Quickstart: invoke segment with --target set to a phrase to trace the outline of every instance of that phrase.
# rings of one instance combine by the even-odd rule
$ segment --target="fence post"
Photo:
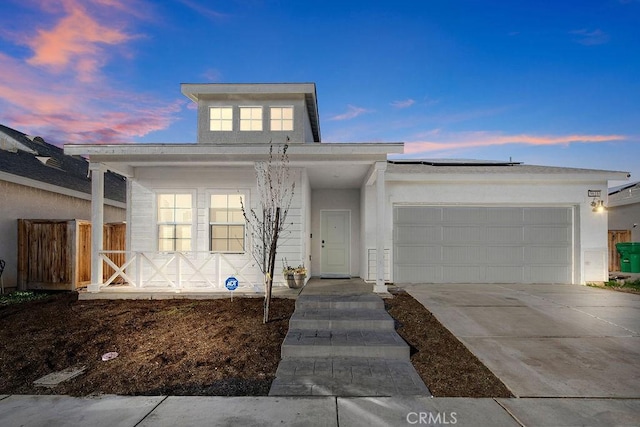
[[[143,286],[142,282],[143,278],[142,268],[143,268],[142,262],[142,258],[143,258],[139,252],[132,252],[133,256],[137,257],[136,258],[136,287],[138,287],[142,288]]]
[[[176,258],[176,286],[177,290],[181,289],[182,287],[181,269],[181,265],[183,253],[181,252],[176,252],[177,257]]]

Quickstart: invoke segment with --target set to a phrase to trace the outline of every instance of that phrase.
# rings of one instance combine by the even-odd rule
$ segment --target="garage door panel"
[[[524,224],[558,224],[570,225],[572,221],[570,208],[553,208],[550,207],[546,208],[524,208]]]
[[[524,262],[524,257],[523,248],[518,246],[486,246],[486,260],[489,265],[498,265],[502,264],[515,265],[513,264],[520,265]]]
[[[542,265],[538,266],[531,266],[526,270],[525,283],[570,283],[571,279],[571,273],[568,267],[548,265]]]
[[[441,255],[442,248],[439,246],[397,246],[396,249],[397,256],[403,259],[403,265],[428,264],[433,264],[442,262],[442,253]]]
[[[503,243],[507,244],[522,243],[524,240],[524,235],[523,231],[522,226],[518,227],[508,227],[488,226],[487,229],[487,237],[486,241],[489,243]]]
[[[521,283],[524,278],[524,272],[522,267],[516,266],[504,266],[495,265],[491,266],[486,266],[486,282],[493,283]]]
[[[565,207],[464,207],[394,206],[394,237],[393,268],[394,280],[400,283],[418,283],[422,282],[441,283],[571,283],[573,259],[573,209]],[[405,224],[398,223],[398,219],[402,220]]]
[[[538,264],[547,265],[568,264],[571,260],[571,253],[570,249],[563,247],[540,246],[540,247],[524,247],[525,259],[527,264]]]
[[[476,222],[486,222],[487,216],[487,212],[486,208],[480,207],[476,208],[462,207],[447,207],[442,210],[443,218],[443,222],[445,223],[468,224]]]
[[[450,283],[481,283],[485,281],[485,266],[469,265],[444,265],[442,268],[442,273],[443,277],[447,278]]]
[[[444,242],[450,242],[454,243],[463,242],[474,242],[478,243],[486,241],[486,229],[483,227],[470,225],[468,226],[444,226],[442,232],[442,238]]]
[[[426,241],[433,242],[440,242],[442,239],[442,226],[410,225],[398,225],[395,230],[395,240],[407,243],[421,243]]]
[[[401,207],[396,207],[394,214],[396,224],[409,224],[413,225],[418,224],[429,224],[442,221],[442,208],[437,207],[403,206]]]
[[[521,208],[507,208],[501,207],[499,208],[486,208],[487,212],[487,224],[495,224],[507,226],[508,225],[523,225],[523,212]]]
[[[484,247],[476,246],[446,246],[442,248],[442,260],[445,264],[449,263],[456,264],[471,264],[486,263],[486,256],[487,252]]]
[[[552,243],[567,245],[571,240],[571,230],[567,227],[562,227],[552,226],[546,227],[538,226],[524,227],[524,241],[533,244],[543,243],[547,244]]]
[[[397,272],[394,272],[395,281],[402,283],[409,283],[413,282],[418,283],[443,283],[442,267],[433,265],[409,265]],[[414,279],[418,278],[418,280]]]

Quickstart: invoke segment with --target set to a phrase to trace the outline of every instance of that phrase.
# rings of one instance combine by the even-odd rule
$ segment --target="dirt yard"
[[[267,395],[280,358],[280,346],[288,329],[288,320],[294,309],[294,300],[274,299],[272,303],[272,321],[265,326],[262,322],[262,298],[202,300],[124,301],[77,301],[77,294],[61,294],[45,300],[0,307],[0,394],[68,394],[78,396],[98,394],[145,395]],[[390,314],[397,320],[398,331],[412,347],[412,362],[435,396],[503,397],[511,395],[505,386],[485,367],[422,306],[406,293],[401,292],[386,302]],[[80,366],[87,367],[84,373],[51,389],[33,386],[33,381],[52,372]],[[108,352],[118,352],[116,359],[102,361],[102,355]]]

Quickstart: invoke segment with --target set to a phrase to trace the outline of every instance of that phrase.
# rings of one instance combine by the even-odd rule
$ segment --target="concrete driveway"
[[[442,285],[422,284],[402,286],[436,316],[438,320],[454,334],[519,397],[595,397],[640,398],[640,295],[623,293],[577,285],[546,285],[448,284]]]

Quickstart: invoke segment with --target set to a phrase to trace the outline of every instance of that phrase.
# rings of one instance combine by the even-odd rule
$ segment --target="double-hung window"
[[[240,107],[240,131],[262,131],[263,127],[262,123],[263,119],[262,107]]]
[[[192,200],[192,194],[188,193],[165,193],[157,195],[157,216],[158,238],[158,251],[190,251],[192,247],[193,211]]]
[[[242,203],[244,203],[244,195],[237,194],[213,194],[210,198],[210,210],[209,214],[210,228],[210,250],[213,252],[219,252],[242,253],[245,251],[245,221],[242,210]]]
[[[210,131],[233,131],[233,107],[209,107],[210,121]]]
[[[270,127],[271,131],[293,131],[293,107],[270,107]]]

